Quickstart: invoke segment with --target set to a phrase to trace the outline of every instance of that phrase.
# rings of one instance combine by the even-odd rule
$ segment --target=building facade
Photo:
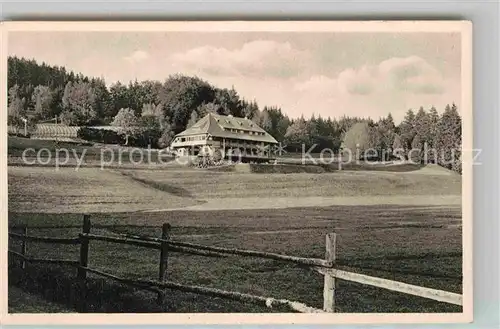
[[[248,118],[243,118],[235,117],[230,115],[226,116],[213,113],[209,113],[192,126],[175,136],[171,144],[171,148],[179,156],[204,156],[213,155],[218,153],[225,159],[239,158],[244,161],[266,161],[275,159],[273,149],[278,143],[272,136]]]

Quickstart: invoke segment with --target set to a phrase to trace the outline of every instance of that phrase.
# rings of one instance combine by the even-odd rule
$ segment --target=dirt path
[[[251,198],[238,198],[206,199],[207,203],[181,208],[159,209],[147,210],[144,212],[185,211],[200,211],[223,210],[262,209],[279,209],[299,207],[322,207],[340,205],[380,205],[384,204],[391,205],[418,206],[442,206],[444,207],[461,205],[461,196],[457,195],[420,195],[416,196],[382,196],[350,197],[299,197]]]

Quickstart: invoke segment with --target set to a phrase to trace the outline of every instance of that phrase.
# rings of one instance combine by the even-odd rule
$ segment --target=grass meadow
[[[435,167],[428,167],[412,172],[341,171],[333,173],[261,174],[231,172],[227,173],[190,169],[152,170],[100,170],[96,168],[83,168],[79,170],[11,166],[9,170],[9,225],[13,228],[26,224],[33,235],[61,237],[74,237],[81,231],[82,213],[91,213],[92,233],[108,235],[126,233],[160,236],[162,223],[172,224],[172,240],[274,252],[299,256],[324,258],[325,235],[330,232],[337,232],[337,255],[339,267],[352,271],[458,293],[462,290],[461,177]],[[199,285],[299,301],[318,308],[322,307],[323,276],[308,269],[277,261],[235,256],[220,258],[171,253],[168,265],[168,278],[175,282]],[[256,312],[280,311],[260,308],[252,305],[173,291],[168,291],[166,303],[161,307],[156,305],[154,293],[134,290],[90,275],[89,286],[90,312]],[[9,284],[15,287],[9,294],[9,306],[16,312],[51,312],[49,307],[27,307],[23,310],[21,301],[41,299],[70,311],[75,309],[72,288],[75,270],[49,266],[31,266],[23,273],[14,265],[9,268]],[[461,312],[460,307],[352,283],[339,281],[336,294],[337,312]],[[159,252],[136,247],[91,241],[89,266],[123,277],[153,279],[157,278]],[[38,257],[78,259],[78,248],[28,243],[28,254]],[[32,299],[21,296],[21,292],[37,297]],[[10,248],[17,249],[17,245],[10,240]]]

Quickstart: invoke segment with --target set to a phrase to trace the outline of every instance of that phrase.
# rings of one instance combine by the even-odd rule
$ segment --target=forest
[[[432,162],[461,173],[461,118],[457,106],[452,102],[439,112],[435,107],[428,108],[408,109],[402,122],[396,124],[391,114],[378,119],[343,116],[335,118],[318,116],[291,118],[278,106],[258,104],[256,100],[243,99],[234,88],[220,88],[198,77],[179,74],[169,76],[163,81],[131,81],[127,83],[117,82],[107,86],[104,78],[88,77],[59,66],[51,66],[31,59],[8,57],[8,125],[21,128],[26,118],[30,127],[42,122],[54,122],[54,118],[64,124],[72,126],[101,126],[112,125],[122,128],[125,144],[135,141],[146,141],[159,147],[167,147],[174,135],[184,130],[209,112],[250,118],[284,145],[288,151],[299,151],[313,147],[313,153],[326,148],[338,152],[341,148],[377,150],[377,160],[388,160],[393,149],[402,150],[402,156],[413,161]],[[432,156],[426,156],[429,149],[434,152]]]

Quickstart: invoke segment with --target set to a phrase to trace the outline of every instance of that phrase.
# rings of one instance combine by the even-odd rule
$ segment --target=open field
[[[178,212],[142,214],[95,214],[92,218],[96,234],[133,233],[159,236],[161,223],[167,221],[174,225],[171,237],[175,240],[221,246],[255,249],[308,257],[324,257],[324,234],[334,231],[338,233],[338,259],[342,267],[353,271],[454,292],[461,291],[461,217],[459,208],[380,206],[351,207],[339,206],[322,208],[294,208],[275,210],[240,211]],[[168,277],[174,281],[302,301],[312,306],[322,307],[322,276],[311,271],[276,261],[237,257],[219,258],[173,254],[169,260]],[[339,311],[350,312],[382,311],[386,312],[425,311],[433,312],[448,311],[459,311],[458,307],[341,281],[338,288],[337,301]],[[97,242],[92,242],[90,254],[90,266],[122,276],[136,278],[156,278],[158,253],[134,247]],[[32,235],[73,237],[80,232],[81,216],[56,214],[32,216],[28,214],[10,214],[10,224],[28,223],[32,226],[42,226],[30,230]],[[49,245],[34,243],[28,247],[30,255],[78,259],[78,247],[55,248]],[[195,302],[189,311],[206,311],[220,306]],[[154,294],[145,294],[144,298],[155,299]],[[46,226],[61,226],[57,230]]]
[[[93,233],[100,234],[131,233],[159,236],[164,222],[173,224],[172,240],[274,252],[298,256],[324,258],[325,233],[336,232],[338,261],[341,268],[357,272],[453,292],[461,293],[461,210],[460,203],[461,177],[433,167],[424,168],[414,172],[383,172],[345,171],[322,174],[253,174],[212,172],[184,169],[155,171],[141,170],[102,170],[87,168],[76,171],[65,167],[58,171],[48,168],[9,167],[9,225],[28,224],[31,235],[66,237],[75,237],[81,230],[82,212],[92,213]],[[173,253],[169,259],[168,278],[173,281],[299,301],[321,309],[323,283],[322,276],[309,270],[276,261],[242,257],[213,258]],[[162,309],[154,306],[155,295],[117,287],[102,280],[94,280],[94,312],[115,310],[167,312],[264,311],[253,306],[175,292]],[[351,283],[340,281],[337,290],[337,312],[460,312],[460,307]],[[91,242],[90,266],[124,277],[154,279],[157,275],[158,252],[102,242]],[[78,247],[60,247],[30,242],[27,253],[34,256],[78,259]],[[40,282],[50,280],[51,275],[37,275],[52,270],[64,284],[52,284],[57,290],[76,275],[72,269],[65,274],[56,269],[31,268],[32,284],[22,286],[27,291],[40,294]],[[46,299],[67,305],[59,295],[43,292]],[[122,301],[113,307],[112,299]]]
[[[180,168],[173,168],[169,170],[100,170],[96,168],[81,168],[77,171],[70,168],[61,168],[57,171],[52,168],[10,166],[9,171],[9,212],[64,212],[68,213],[95,212],[124,212],[170,210],[190,207],[194,210],[248,209],[283,208],[294,206],[312,207],[338,205],[386,204],[417,205],[460,205],[461,176],[454,174],[444,175],[440,168],[424,168],[416,172],[340,171],[332,173],[318,174],[273,174],[229,173]]]

